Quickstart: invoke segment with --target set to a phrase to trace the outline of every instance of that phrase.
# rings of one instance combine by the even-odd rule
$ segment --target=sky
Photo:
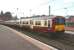
[[[56,15],[64,15],[62,16],[67,15],[73,15],[74,13],[74,1],[72,0],[0,0],[0,11],[3,11],[4,13],[8,11],[10,11],[14,17],[16,14],[19,18],[22,17],[30,16],[35,15],[42,15],[43,14],[48,15],[49,13],[49,4],[50,6],[50,11],[51,13],[49,14]]]

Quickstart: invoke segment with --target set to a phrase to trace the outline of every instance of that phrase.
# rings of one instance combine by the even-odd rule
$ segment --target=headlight
[[[55,26],[55,29],[58,29],[59,26]]]

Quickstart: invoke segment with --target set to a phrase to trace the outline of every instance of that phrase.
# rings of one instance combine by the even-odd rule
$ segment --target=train
[[[41,32],[45,33],[54,32],[52,33],[58,32],[56,33],[60,32],[64,33],[65,31],[65,17],[63,16],[42,16],[40,17],[27,17],[23,19],[15,20],[11,20],[3,22],[6,24],[13,25],[14,25],[25,28],[26,29],[37,32]]]

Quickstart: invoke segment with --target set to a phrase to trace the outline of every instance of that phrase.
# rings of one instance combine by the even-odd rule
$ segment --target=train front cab
[[[61,16],[56,16],[56,17],[52,19],[52,28],[53,32],[57,32],[64,33],[65,29],[65,18]]]

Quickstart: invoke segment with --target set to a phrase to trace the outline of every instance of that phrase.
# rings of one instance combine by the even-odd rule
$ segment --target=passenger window
[[[28,21],[24,21],[23,24],[28,24]]]
[[[21,20],[20,23],[21,25]]]
[[[36,25],[41,25],[41,22],[40,21],[36,21],[35,24]]]
[[[23,24],[25,24],[24,21]]]
[[[50,21],[48,21],[48,27],[50,27]]]
[[[16,24],[19,24],[19,22],[16,22]]]
[[[47,21],[44,21],[44,25],[47,26]]]
[[[28,21],[26,21],[25,24],[28,24]]]
[[[30,24],[33,24],[33,22],[34,21],[30,20]]]

